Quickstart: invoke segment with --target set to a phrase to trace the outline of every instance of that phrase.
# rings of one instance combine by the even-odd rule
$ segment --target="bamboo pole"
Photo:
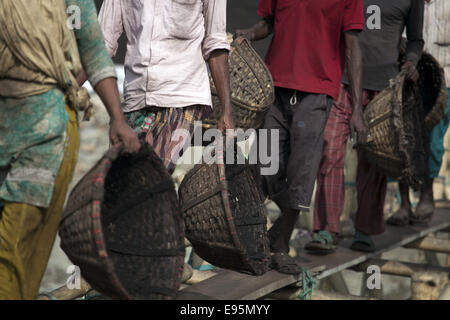
[[[450,254],[450,240],[446,239],[442,239],[429,236],[426,237],[422,239],[420,239],[404,246],[407,248],[411,248],[437,252]]]
[[[38,295],[37,300],[74,300],[81,297],[86,295],[90,291],[93,289],[91,287],[83,278],[81,281],[80,289],[70,289],[65,285],[51,292],[47,293],[42,293]],[[190,279],[193,277],[194,271],[190,265],[185,264],[183,270],[182,279],[182,283],[189,283]],[[196,274],[196,279],[206,278],[206,275],[200,275]]]
[[[393,261],[381,259],[371,259],[351,268],[352,270],[362,272],[366,272],[367,268],[372,265],[376,265],[380,267],[381,273],[393,275],[409,277],[418,272],[441,272],[449,274],[450,272],[450,268],[430,265],[420,264],[405,262]]]
[[[191,278],[184,283],[191,285],[196,284],[200,282],[210,278],[216,275],[217,273],[213,271],[210,270],[206,271],[201,271],[194,269]]]
[[[450,292],[450,283],[449,281],[442,291],[438,299],[439,300],[449,300],[449,298],[447,292]]]
[[[448,274],[441,272],[418,272],[413,274],[411,278],[412,282],[411,285],[412,293],[411,300],[437,300],[441,295],[448,282]]]
[[[346,282],[342,274],[342,272],[338,272],[320,280],[318,287],[318,289],[324,291],[324,292],[331,291],[342,294],[346,295],[349,294],[349,290]]]
[[[83,279],[81,279],[80,289],[70,289],[65,285],[49,293],[42,293],[38,295],[37,300],[74,300],[81,297],[85,295],[92,289],[90,285]]]
[[[188,281],[192,278],[194,272],[192,267],[188,264],[184,264],[183,272],[182,277],[182,283],[186,283]]]
[[[347,294],[342,294],[333,292],[323,291],[317,289],[313,291],[312,300],[376,300],[374,299],[368,299],[363,297]],[[302,292],[302,288],[290,287],[285,287],[271,293],[262,299],[286,300],[300,300],[299,296]]]

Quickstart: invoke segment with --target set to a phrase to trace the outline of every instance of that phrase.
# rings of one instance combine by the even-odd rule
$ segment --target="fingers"
[[[233,38],[234,40],[243,35],[243,31],[241,30],[236,30],[233,36]]]
[[[124,151],[128,153],[134,153],[138,152],[141,146],[137,136],[134,132],[130,133],[124,133],[121,137],[124,147]]]
[[[248,30],[243,29],[245,30],[237,29],[239,30],[236,30],[234,35],[233,36],[233,40],[235,40],[240,37],[243,37],[249,40],[252,40],[251,32]]]
[[[114,145],[121,143],[123,144],[125,154],[126,153],[133,153],[138,152],[141,146],[138,138],[136,133],[125,123],[111,123],[110,135],[111,143]]]
[[[418,72],[416,68],[413,68],[411,71],[411,80],[414,80],[412,81],[417,82],[419,80],[419,76],[420,77]]]
[[[358,134],[358,143],[359,145],[364,144],[366,140],[367,134],[364,130],[363,132],[360,133],[362,134]]]
[[[116,133],[115,134],[114,130],[110,129],[110,139],[111,145],[115,146],[116,145],[120,143],[120,140]]]
[[[223,121],[219,121],[217,127],[218,130],[223,133],[225,132],[225,125]]]
[[[407,79],[411,80],[412,81],[417,82],[420,76],[414,64],[410,62],[406,62],[403,66],[401,71],[405,71]]]

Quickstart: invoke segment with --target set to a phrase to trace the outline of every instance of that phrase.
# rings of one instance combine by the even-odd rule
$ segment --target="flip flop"
[[[351,250],[370,253],[375,251],[376,249],[375,245],[373,241],[370,236],[364,234],[356,230],[353,242],[350,247]]]
[[[324,230],[317,232],[313,236],[313,240],[307,244],[305,246],[305,250],[307,250],[309,254],[322,255],[326,255],[335,252],[336,247],[335,242],[332,235],[328,232]]]
[[[287,253],[281,252],[274,252],[276,253],[272,253],[272,257],[271,258],[272,262],[271,265],[272,269],[276,270],[281,273],[288,274],[295,274],[293,275],[300,274],[302,271],[302,267],[298,264],[296,260]]]

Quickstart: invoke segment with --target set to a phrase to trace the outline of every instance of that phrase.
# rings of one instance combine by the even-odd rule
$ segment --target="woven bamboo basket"
[[[237,271],[256,275],[260,275],[268,271],[270,262],[270,252],[263,204],[253,177],[251,167],[247,164],[198,164],[185,177],[179,188],[179,196],[183,209],[186,228],[186,236],[192,244],[195,251],[200,257],[216,266]]]
[[[181,282],[184,254],[184,226],[173,182],[162,163],[150,146],[144,145],[139,153],[131,155],[120,155],[120,147],[112,147],[99,162],[84,176],[71,193],[60,226],[61,247],[75,265],[79,266],[82,274],[92,287],[106,296],[115,299],[171,299],[175,297]]]
[[[229,57],[230,84],[234,117],[234,122],[236,127],[245,129],[254,128],[259,128],[263,123],[265,115],[275,98],[273,81],[269,71],[262,60],[253,48],[248,40],[244,38],[238,38],[231,45],[231,51]],[[213,106],[213,112],[203,122],[204,129],[215,128],[222,112],[221,104],[212,78],[210,82],[211,87]]]
[[[447,84],[446,84],[444,71],[436,59],[431,54],[424,52],[417,66],[420,77],[418,82],[423,102],[423,106],[425,114],[425,125],[428,132],[444,118],[447,101]]]
[[[391,81],[391,85],[374,98],[366,107],[364,111],[364,118],[368,127],[369,133],[366,141],[362,146],[370,162],[389,177],[404,181],[415,189],[423,182],[425,166],[423,115],[420,94],[416,84],[406,80],[404,74],[400,74],[397,78]]]

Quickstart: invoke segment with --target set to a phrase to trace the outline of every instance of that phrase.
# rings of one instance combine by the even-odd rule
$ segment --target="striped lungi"
[[[194,122],[202,119],[205,110],[205,106],[199,105],[192,106],[181,108],[149,107],[136,111],[125,113],[126,119],[131,128],[133,128],[140,138],[144,139],[148,144],[152,146],[161,159],[171,175],[175,169],[176,163],[181,156],[186,145],[190,142],[194,129]]]

